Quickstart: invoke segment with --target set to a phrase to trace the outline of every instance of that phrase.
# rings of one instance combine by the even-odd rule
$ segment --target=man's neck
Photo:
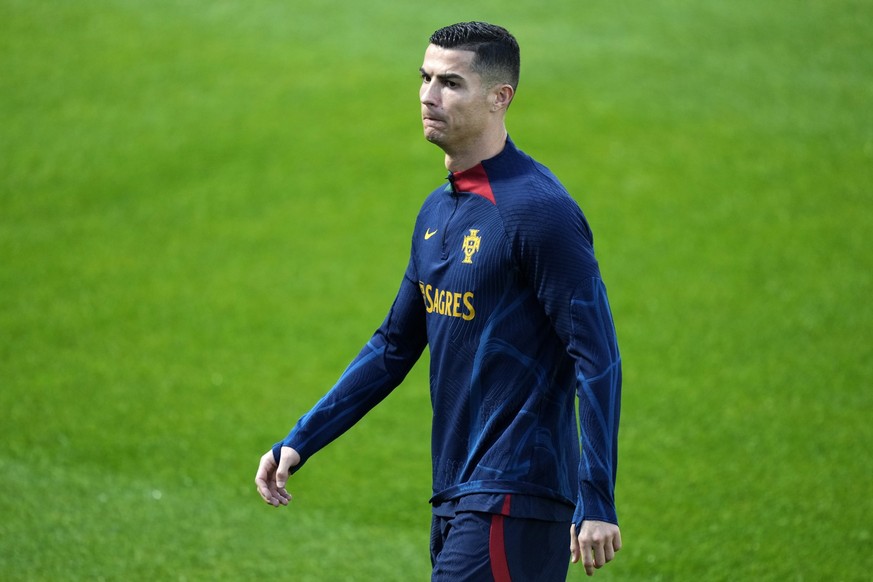
[[[462,150],[445,152],[445,166],[447,170],[454,173],[466,170],[475,166],[481,162],[496,156],[504,149],[508,135],[505,127],[501,127],[499,131],[495,131],[492,135],[484,135],[482,140],[471,146]]]

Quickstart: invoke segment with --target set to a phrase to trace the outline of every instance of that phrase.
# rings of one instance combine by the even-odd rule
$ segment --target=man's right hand
[[[291,447],[282,447],[279,463],[276,463],[272,449],[267,451],[261,458],[255,480],[257,490],[266,503],[275,507],[282,505],[287,505],[291,498],[285,487],[292,467],[300,463],[300,455]]]

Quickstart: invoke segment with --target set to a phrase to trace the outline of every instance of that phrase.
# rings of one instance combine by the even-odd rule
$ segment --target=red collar
[[[486,172],[484,166],[480,163],[473,167],[463,171],[452,173],[449,178],[454,188],[455,192],[467,192],[479,195],[490,201],[493,204],[497,204]]]

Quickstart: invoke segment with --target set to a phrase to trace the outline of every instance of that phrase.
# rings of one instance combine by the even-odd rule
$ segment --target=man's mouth
[[[422,114],[422,119],[424,123],[445,123],[445,121],[439,116],[435,114],[431,113],[425,110]]]

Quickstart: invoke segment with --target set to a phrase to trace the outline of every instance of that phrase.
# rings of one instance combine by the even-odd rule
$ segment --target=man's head
[[[425,138],[445,150],[447,167],[455,171],[467,168],[500,152],[503,148],[507,134],[504,123],[506,111],[512,101],[518,81],[519,63],[519,50],[516,40],[504,28],[484,23],[461,23],[438,30],[431,37],[420,72],[422,80],[420,99]]]
[[[446,49],[465,50],[476,53],[472,63],[473,70],[489,85],[504,83],[511,85],[514,91],[518,88],[520,66],[520,52],[518,44],[514,36],[502,27],[482,22],[463,22],[444,27],[434,32],[430,38],[430,44]]]

